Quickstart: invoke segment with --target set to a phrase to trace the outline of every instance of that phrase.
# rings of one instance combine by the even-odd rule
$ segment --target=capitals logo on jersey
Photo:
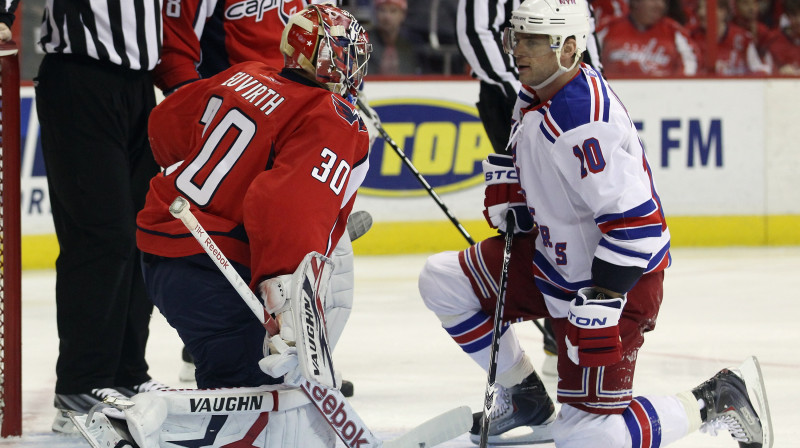
[[[334,107],[338,115],[351,125],[359,121],[359,130],[366,131],[366,127],[361,121],[360,116],[352,106],[344,100],[335,95],[331,95]]]
[[[235,20],[247,17],[255,17],[255,22],[260,22],[266,13],[276,8],[280,18],[284,25],[288,23],[289,17],[300,10],[304,9],[305,3],[301,0],[244,0],[229,5],[225,11],[225,18],[228,20]]]

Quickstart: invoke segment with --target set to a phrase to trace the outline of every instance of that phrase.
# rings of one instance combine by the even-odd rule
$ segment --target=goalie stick
[[[377,438],[367,427],[350,404],[338,389],[327,387],[304,377],[300,384],[302,389],[345,445],[352,448],[422,448],[432,446],[456,437],[468,431],[472,423],[471,410],[465,406],[456,408],[442,414],[418,426],[396,440],[386,441]],[[213,252],[207,248],[214,243],[207,234],[190,210],[188,201],[181,197],[177,197],[170,206],[170,213],[181,221],[205,249],[207,254],[215,260],[223,259],[227,260],[218,248]],[[260,321],[264,315],[270,316],[244,281],[234,269],[225,270],[225,264],[215,263]],[[252,301],[256,302],[259,306],[254,308]]]
[[[220,271],[239,294],[267,331],[271,337],[280,331],[277,323],[250,289],[248,285],[230,264],[228,260],[204,229],[195,216],[190,212],[188,201],[182,197],[178,197],[172,203],[169,208],[170,213],[175,217],[181,220],[186,227],[213,261]]]

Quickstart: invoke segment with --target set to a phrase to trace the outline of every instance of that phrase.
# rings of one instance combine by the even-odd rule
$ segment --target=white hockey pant
[[[419,291],[426,306],[434,312],[450,335],[473,360],[482,368],[486,369],[489,364],[494,316],[482,311],[477,297],[468,279],[459,265],[457,252],[449,251],[436,254],[428,258],[419,278]],[[509,326],[500,339],[497,370],[498,376],[515,366],[523,358],[524,353],[514,332],[513,326]]]
[[[330,349],[334,349],[343,331],[352,309],[354,289],[354,265],[352,244],[348,232],[345,231],[334,250],[332,255],[333,267],[328,302],[325,310]]]
[[[552,428],[555,445],[560,448],[641,448],[667,445],[678,440],[699,427],[699,409],[691,393],[687,392],[676,396],[654,396],[636,397],[623,414],[603,415],[588,413],[568,405],[562,406]],[[696,416],[690,419],[688,415]]]

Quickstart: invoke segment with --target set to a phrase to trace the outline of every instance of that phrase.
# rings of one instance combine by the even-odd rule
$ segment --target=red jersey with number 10
[[[152,179],[144,208],[137,217],[137,244],[142,251],[165,257],[179,257],[203,253],[203,249],[180,221],[170,215],[168,208],[177,195],[186,197],[199,221],[228,258],[251,268],[253,284],[266,277],[292,273],[309,251],[316,251],[329,256],[344,231],[356,194],[368,168],[368,133],[356,109],[342,98],[291,70],[278,71],[258,62],[247,62],[232,67],[216,76],[188,84],[169,96],[152,111],[149,123],[150,142],[157,162],[167,169]]]

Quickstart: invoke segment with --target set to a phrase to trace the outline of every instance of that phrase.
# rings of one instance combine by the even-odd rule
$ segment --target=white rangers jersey
[[[670,238],[661,204],[643,146],[627,111],[602,77],[588,65],[583,64],[577,74],[551,100],[519,110],[511,138],[513,155],[527,203],[539,228],[533,265],[537,285],[545,296],[553,317],[564,317],[575,292],[582,287],[592,286],[592,264],[595,257],[614,266],[643,268],[645,273],[666,269],[670,262]],[[530,103],[534,100],[532,92],[523,87],[519,98]]]

